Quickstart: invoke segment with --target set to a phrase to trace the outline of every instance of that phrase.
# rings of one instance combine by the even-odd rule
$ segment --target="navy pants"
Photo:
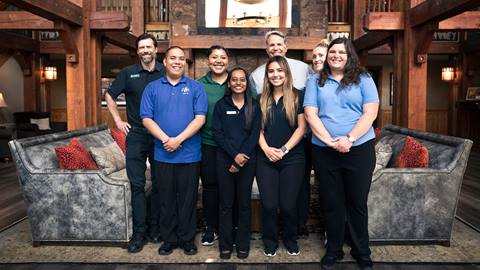
[[[216,155],[218,147],[205,144],[202,144],[201,178],[202,184],[202,201],[207,230],[213,232],[217,232],[218,228],[219,206],[218,178],[217,177],[216,170],[217,166],[216,161]]]
[[[145,128],[137,127],[132,127],[126,138],[126,165],[127,175],[129,179],[131,188],[131,198],[133,222],[133,232],[145,234],[148,228],[146,218],[149,216],[149,226],[151,227],[158,226],[159,212],[159,195],[157,183],[154,171],[153,156],[153,138]],[[147,157],[151,165],[152,187],[150,209],[150,215],[147,214],[147,206],[145,190],[146,176],[145,178],[146,163]]]

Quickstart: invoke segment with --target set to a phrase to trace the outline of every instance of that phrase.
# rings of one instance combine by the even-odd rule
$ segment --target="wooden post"
[[[29,60],[31,64],[31,70],[30,74],[26,74],[24,69],[24,111],[37,111],[40,109],[39,102],[40,76],[41,78],[40,56],[39,52],[32,52]]]
[[[133,35],[138,36],[144,33],[145,29],[145,14],[144,5],[145,5],[143,0],[135,0],[130,2],[131,8],[132,9],[131,16],[131,31]]]

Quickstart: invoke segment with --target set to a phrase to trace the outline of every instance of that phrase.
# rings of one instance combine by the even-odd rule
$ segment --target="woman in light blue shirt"
[[[370,75],[360,66],[357,54],[350,40],[343,38],[338,38],[331,42],[327,51],[327,60],[323,69],[320,73],[311,77],[307,83],[304,101],[305,115],[314,135],[312,139],[314,167],[319,180],[321,200],[327,235],[327,251],[321,261],[322,269],[329,269],[333,268],[337,260],[343,258],[344,224],[346,219],[351,233],[352,243],[351,255],[356,259],[360,269],[371,269],[372,263],[370,256],[368,229],[368,217],[367,200],[371,182],[372,173],[375,165],[374,136],[372,124],[377,116],[379,101],[376,87]]]

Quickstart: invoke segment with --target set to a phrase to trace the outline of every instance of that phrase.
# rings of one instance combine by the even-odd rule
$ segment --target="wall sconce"
[[[443,67],[441,77],[442,81],[448,81],[446,82],[454,81],[456,76],[455,75],[455,68],[453,67]]]
[[[57,78],[57,68],[52,66],[45,66],[44,69],[44,78],[47,80],[56,80]]]

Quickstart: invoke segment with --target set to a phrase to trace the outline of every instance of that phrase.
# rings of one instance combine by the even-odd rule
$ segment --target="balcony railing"
[[[122,11],[126,13],[131,20],[131,5],[130,0],[101,0],[99,9],[105,11]]]
[[[169,20],[169,0],[147,0],[145,4],[145,17],[146,23],[157,22],[168,22]]]
[[[400,11],[399,2],[398,0],[363,0],[366,1],[366,13],[371,12],[387,12]]]
[[[350,20],[349,19],[349,0],[329,0],[329,23],[343,23],[348,24]]]

